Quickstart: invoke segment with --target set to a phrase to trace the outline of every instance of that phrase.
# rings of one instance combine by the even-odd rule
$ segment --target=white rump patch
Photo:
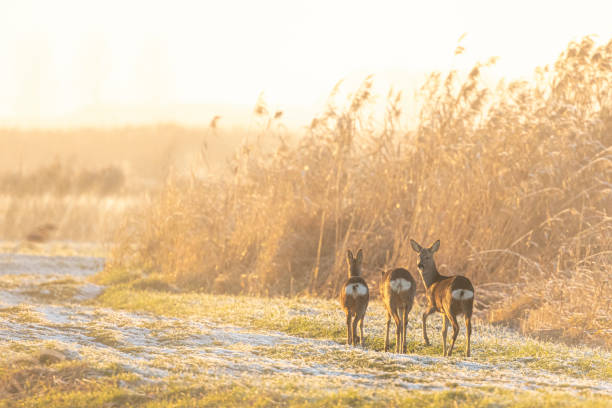
[[[474,297],[474,292],[470,290],[464,289],[458,289],[453,291],[452,292],[452,298],[456,300],[466,300]]]
[[[360,283],[355,283],[348,285],[345,290],[347,296],[357,297],[366,295],[368,292],[368,290],[366,286]]]
[[[390,286],[392,291],[398,293],[405,292],[403,291],[408,291],[411,287],[411,282],[403,278],[399,278],[390,281]]]

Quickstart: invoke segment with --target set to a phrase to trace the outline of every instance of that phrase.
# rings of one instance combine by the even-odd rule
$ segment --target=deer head
[[[349,277],[356,277],[361,276],[361,270],[363,255],[362,249],[359,249],[355,258],[351,250],[347,250],[347,260]]]
[[[440,248],[440,240],[438,240],[429,248],[424,248],[411,238],[410,242],[413,250],[419,254],[417,262],[417,266],[420,274],[426,287],[429,287],[439,275],[434,261],[433,254]]]

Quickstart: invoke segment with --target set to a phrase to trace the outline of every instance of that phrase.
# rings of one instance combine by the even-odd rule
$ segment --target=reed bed
[[[347,271],[344,261],[347,248],[364,248],[364,275],[375,291],[381,269],[402,265],[417,273],[409,238],[428,244],[439,238],[443,242],[437,258],[441,273],[467,275],[476,285],[479,311],[489,320],[514,326],[533,335],[612,345],[610,276],[612,272],[612,65],[612,41],[598,45],[589,37],[569,45],[552,65],[538,69],[531,81],[502,82],[491,88],[481,77],[492,61],[476,65],[470,72],[431,73],[416,98],[420,107],[417,127],[408,131],[403,125],[402,94],[391,90],[383,103],[372,95],[372,78],[368,78],[345,100],[332,91],[328,106],[293,144],[276,124],[283,116],[269,111],[260,100],[254,114],[264,126],[241,146],[222,174],[203,177],[196,167],[189,178],[171,175],[157,198],[124,221],[109,266],[158,275],[184,289],[274,296],[304,294],[335,297]]]

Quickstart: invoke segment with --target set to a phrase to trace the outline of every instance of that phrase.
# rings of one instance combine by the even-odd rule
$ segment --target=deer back
[[[366,281],[362,278],[358,276],[353,276],[348,279],[343,286],[340,295],[340,303],[345,311],[357,312],[368,306],[369,298],[369,290]]]
[[[474,290],[473,286],[469,280],[463,276],[457,275],[458,276],[446,277],[440,276],[440,279],[432,284],[427,291],[427,296],[430,303],[438,312],[442,312],[446,311],[450,312],[457,309],[457,311],[462,310],[461,303],[473,303],[474,295]]]
[[[381,296],[386,307],[390,312],[401,306],[413,305],[412,304],[416,290],[416,282],[408,270],[401,268],[397,268],[383,273],[381,288]]]

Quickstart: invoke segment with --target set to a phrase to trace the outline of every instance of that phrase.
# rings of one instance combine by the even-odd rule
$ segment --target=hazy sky
[[[409,87],[423,72],[467,66],[491,56],[501,56],[496,69],[499,75],[514,77],[529,75],[536,66],[552,62],[569,42],[588,34],[598,34],[600,43],[612,39],[612,2],[587,0],[576,2],[523,0],[507,1],[464,0],[396,1],[287,1],[277,0],[241,1],[14,1],[0,0],[0,123],[28,126],[168,120],[209,122],[210,118],[185,113],[190,105],[215,104],[253,106],[261,91],[272,107],[309,113],[318,111],[333,85],[341,78],[359,78],[374,72],[383,88],[392,82]],[[459,37],[468,32],[462,44],[468,50],[464,56],[452,57]]]

